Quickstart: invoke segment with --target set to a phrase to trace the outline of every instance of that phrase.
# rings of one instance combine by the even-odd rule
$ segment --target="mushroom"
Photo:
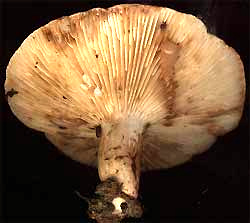
[[[87,165],[98,166],[100,180],[104,183],[113,178],[120,189],[110,201],[112,215],[121,218],[128,216],[131,210],[129,200],[136,200],[138,193],[140,171],[168,168],[181,164],[189,160],[195,155],[205,151],[221,136],[237,127],[242,114],[245,92],[244,69],[239,55],[219,38],[207,32],[205,25],[194,16],[178,12],[173,9],[143,5],[127,4],[104,9],[98,8],[57,19],[38,29],[28,36],[12,57],[7,68],[5,90],[11,110],[26,126],[45,133],[46,137],[60,150],[73,159]],[[127,210],[121,209],[125,205]]]

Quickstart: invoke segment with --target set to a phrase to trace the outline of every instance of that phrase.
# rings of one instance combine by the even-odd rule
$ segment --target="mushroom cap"
[[[223,135],[236,127],[241,117],[245,94],[244,68],[238,54],[217,37],[208,33],[204,24],[196,17],[167,8],[131,4],[115,6],[107,9],[96,8],[82,13],[75,14],[55,20],[40,28],[28,36],[12,57],[7,68],[7,76],[5,84],[5,89],[9,104],[14,114],[28,127],[44,132],[49,140],[68,156],[87,165],[96,166],[99,140],[96,136],[95,128],[105,122],[118,121],[122,118],[134,117],[148,124],[144,134],[144,149],[142,157],[142,170],[168,168],[186,162],[194,155],[204,152],[214,143],[217,137]]]

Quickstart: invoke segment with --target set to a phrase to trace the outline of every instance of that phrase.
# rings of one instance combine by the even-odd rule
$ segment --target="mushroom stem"
[[[136,199],[138,195],[139,182],[140,174],[140,162],[142,147],[142,140],[143,124],[135,120],[131,119],[127,119],[119,122],[120,123],[106,123],[102,125],[102,133],[99,150],[98,157],[98,166],[99,176],[102,181],[104,181],[111,177],[115,177],[122,186],[122,192]]]

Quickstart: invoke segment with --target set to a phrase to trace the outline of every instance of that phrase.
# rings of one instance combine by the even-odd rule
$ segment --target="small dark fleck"
[[[167,26],[166,22],[162,22],[160,25],[160,29],[162,30],[166,30]]]
[[[37,66],[34,67],[37,68]]]
[[[99,57],[97,53],[95,56],[97,59]]]
[[[18,94],[18,91],[17,91],[12,88],[11,90],[6,93],[6,96],[12,97],[16,94]]]
[[[97,138],[101,137],[102,130],[101,125],[98,125],[96,128],[96,136]]]
[[[118,168],[117,170],[116,168],[116,175],[119,171]]]
[[[64,95],[63,98],[63,99],[67,99]]]
[[[150,122],[146,123],[144,128],[147,129],[149,128],[151,124],[149,123]]]
[[[130,29],[129,28],[128,33],[130,33]]]
[[[128,204],[126,202],[122,202],[120,205],[121,209],[122,209],[122,213],[125,213],[126,212],[128,208]]]
[[[109,158],[105,158],[104,160],[109,160]]]
[[[57,126],[61,129],[67,129],[67,127],[61,126]]]
[[[38,64],[38,62],[35,63]]]

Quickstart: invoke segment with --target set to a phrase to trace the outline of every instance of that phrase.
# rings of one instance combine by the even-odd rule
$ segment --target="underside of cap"
[[[241,61],[237,53],[218,38],[208,33],[203,23],[196,17],[178,12],[172,9],[139,5],[121,5],[106,9],[96,9],[55,20],[35,31],[26,39],[11,59],[7,69],[7,77],[5,85],[6,94],[12,111],[23,123],[32,128],[45,132],[48,139],[67,155],[76,160],[89,165],[96,166],[96,153],[99,142],[95,134],[95,127],[103,123],[117,121],[132,116],[149,125],[144,136],[143,169],[168,168],[187,161],[194,155],[202,152],[209,148],[219,135],[223,135],[237,126],[241,115],[244,101],[245,91],[244,69]]]

